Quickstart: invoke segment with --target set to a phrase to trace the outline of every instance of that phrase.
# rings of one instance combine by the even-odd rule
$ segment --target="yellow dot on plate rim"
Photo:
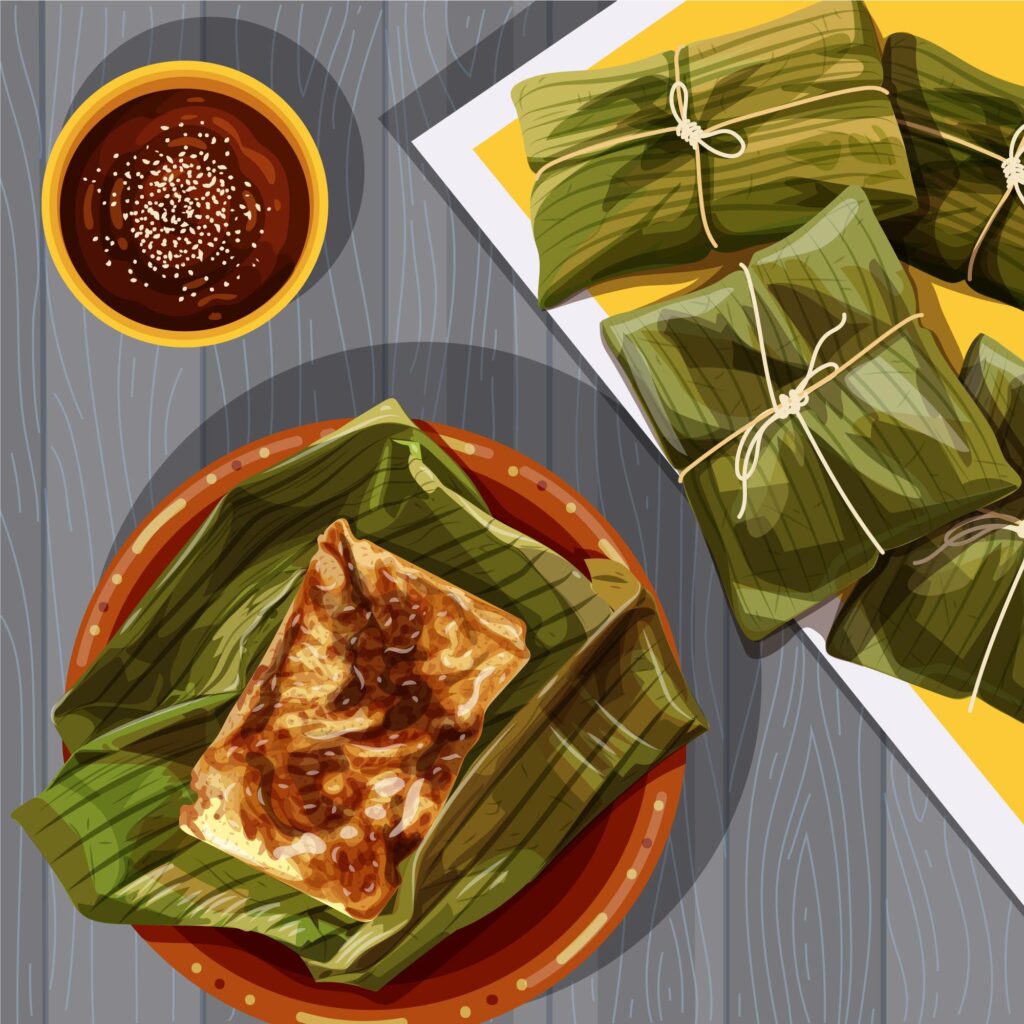
[[[99,635],[100,631],[100,627],[96,624],[92,624],[89,628],[89,634],[95,637]]]
[[[660,812],[665,809],[665,803],[662,799],[657,799],[654,803],[654,810]]]
[[[576,512],[577,508],[576,504],[571,501],[567,502],[565,507],[567,512],[571,514]]]
[[[191,965],[191,972],[194,974],[199,974],[202,970],[202,965],[198,962],[193,962]]]
[[[518,476],[519,472],[519,468],[514,465],[510,465],[507,470],[509,477],[514,477]]]
[[[259,449],[258,453],[261,458],[265,459],[269,457],[270,451],[268,447],[264,446]]]
[[[207,483],[212,485],[217,482],[217,477],[215,473],[209,472],[205,478]]]
[[[638,876],[637,870],[633,868],[629,868],[626,873],[627,878],[631,880],[635,880]]]
[[[250,993],[245,995],[244,999],[245,1005],[251,1006],[255,1004],[256,1000],[256,996]]]
[[[120,585],[123,581],[123,576],[119,573],[113,573],[111,577],[111,582],[115,585]]]
[[[516,982],[516,988],[520,991],[525,991],[528,986],[528,981],[524,978],[519,978]]]
[[[465,1019],[469,1018],[471,1015],[471,1008],[465,1005],[460,1008],[460,1016]]]

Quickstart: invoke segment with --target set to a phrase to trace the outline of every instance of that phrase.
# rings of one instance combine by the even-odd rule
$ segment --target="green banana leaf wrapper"
[[[998,160],[933,135],[915,125],[957,136],[1007,158],[1014,133],[1024,122],[1024,87],[988,75],[933,43],[913,35],[899,33],[888,37],[884,54],[885,77],[902,130],[920,202],[919,210],[887,222],[886,231],[903,260],[946,281],[965,280],[972,250],[992,212],[1007,191],[1007,183]],[[1024,205],[1015,193],[1009,196],[981,244],[970,283],[977,291],[1024,309]]]
[[[377,988],[453,930],[481,917],[527,885],[562,847],[650,767],[707,728],[671,653],[650,598],[620,565],[601,563],[593,583],[558,554],[493,518],[468,476],[392,402],[385,402],[326,438],[229,491],[54,712],[54,721],[72,756],[44,792],[14,812],[83,914],[100,921],[225,927],[260,932],[302,954],[318,978]],[[373,922],[373,930],[184,833],[178,826],[178,809],[192,800],[189,776],[264,653],[305,572],[321,530],[342,515],[362,535],[525,620],[532,659],[489,709],[483,733],[434,828],[438,838],[402,863],[400,892],[384,919],[403,921],[400,944]],[[532,780],[528,809],[502,795],[514,777]],[[530,832],[521,823],[531,814],[542,824]],[[498,856],[504,856],[503,875],[490,872]],[[505,837],[488,845],[488,831]]]
[[[902,546],[1016,489],[1021,482],[1002,454],[993,431],[940,352],[936,339],[917,319],[810,394],[801,415],[852,504],[885,551]],[[880,557],[827,474],[796,416],[768,426],[741,519],[742,489],[734,468],[738,437],[687,473],[682,484],[706,539],[739,626],[757,640],[864,576]],[[750,292],[739,270],[698,291],[608,319],[602,326],[605,341],[628,381],[669,462],[680,471],[770,407]],[[816,341],[846,318],[845,325],[826,341],[816,364],[845,362],[918,309],[913,287],[860,189],[851,188],[787,239],[757,252],[750,264],[774,390],[782,396],[805,376]]]
[[[887,94],[864,90],[752,119],[735,127],[746,143],[746,153],[731,160],[700,151],[705,203],[711,228],[721,251],[730,251],[775,241],[800,226],[851,184],[863,186],[880,218],[915,210],[917,201],[903,143]],[[614,277],[701,261],[713,250],[699,218],[694,149],[671,132],[572,158],[543,172],[534,183],[531,202],[533,227],[540,257],[539,304],[553,306],[581,289]],[[837,90],[883,85],[880,46],[864,3],[820,3],[750,30],[687,45],[680,55],[680,77],[689,89],[689,116],[707,130],[728,119]],[[669,106],[669,89],[675,79],[673,42],[666,39],[667,52],[620,67],[541,75],[516,85],[512,92],[531,170],[538,171],[551,161],[605,140],[676,125]],[[735,150],[734,139],[709,140],[722,149]]]
[[[978,698],[1024,722],[1024,584],[1010,591],[1024,561],[1024,539],[1002,528],[967,544],[942,549],[943,531],[886,558],[854,590],[842,608],[829,636],[828,651],[838,657],[853,661],[953,698],[971,695],[991,636],[997,637],[980,682]],[[1024,473],[1024,361],[984,334],[973,341],[960,377],[991,423],[1011,464]],[[1024,489],[988,507],[1013,518],[1024,519]],[[994,630],[1002,607],[1007,608],[1000,630]]]

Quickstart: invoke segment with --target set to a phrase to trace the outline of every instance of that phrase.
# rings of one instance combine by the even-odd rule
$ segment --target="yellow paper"
[[[900,31],[921,35],[987,72],[1010,81],[1021,82],[1020,40],[1024,37],[1024,4],[991,2],[890,2],[870,3],[870,11],[882,38]],[[1018,816],[1024,820],[1024,775],[1017,766],[1024,743],[1024,724],[978,701],[972,714],[967,714],[967,701],[949,698],[915,687],[922,700]],[[984,332],[1024,358],[1024,312],[979,295],[963,283],[949,284],[909,267],[928,326],[938,335],[948,358],[957,367],[975,335]],[[592,66],[602,67],[631,62],[685,43],[747,29],[807,6],[799,2],[748,2],[744,0],[689,0]],[[744,254],[713,255],[708,265],[632,276],[593,288],[591,292],[609,316],[700,287],[725,262],[736,263]],[[518,124],[512,121],[476,147],[475,152],[527,215],[534,176],[528,165]]]

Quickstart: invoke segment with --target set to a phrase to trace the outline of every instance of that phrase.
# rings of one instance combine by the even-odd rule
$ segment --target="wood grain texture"
[[[220,453],[289,424],[356,413],[391,394],[413,414],[487,433],[549,466],[597,504],[646,566],[670,617],[685,670],[713,729],[690,750],[683,800],[665,856],[631,912],[600,950],[552,992],[497,1019],[503,1023],[1009,1021],[1024,1020],[1024,915],[798,636],[787,632],[757,648],[737,634],[700,533],[670,473],[439,184],[409,148],[410,139],[591,15],[601,5],[501,3],[208,3],[3,5],[3,25],[3,655],[18,706],[3,717],[5,810],[39,788],[60,762],[47,709],[62,689],[67,652],[95,583],[113,548],[166,491]],[[48,263],[38,229],[39,188],[44,157],[67,114],[92,89],[133,66],[174,57],[198,57],[242,68],[277,89],[301,113],[323,152],[332,195],[326,252],[300,297],[264,329],[211,350],[178,351],[141,345],[104,328],[80,309]],[[94,925],[75,913],[32,847],[4,814],[4,914],[3,1019],[11,1021],[208,1024],[254,1022],[178,977],[126,928]]]
[[[328,233],[322,256],[299,298],[271,323],[234,342],[204,352],[204,446],[209,458],[267,433],[305,420],[354,415],[383,395],[384,222],[384,138],[378,121],[383,107],[384,41],[385,10],[378,4],[257,4],[209,3],[205,9],[204,52],[207,59],[238,68],[268,83],[299,113],[316,140],[325,163],[330,197]],[[312,367],[318,359],[358,350],[373,354],[366,367],[369,379],[317,373]]]
[[[988,1024],[1015,1024],[1024,1016],[1024,914],[982,864],[961,835],[895,753],[889,755],[886,767],[885,903],[886,913],[886,969],[885,1011],[888,1024],[924,1024],[935,1020],[955,1024],[984,1020]]]
[[[882,748],[879,738],[828,671],[818,664],[802,642],[789,631],[761,645],[760,732],[747,786],[736,794],[729,836],[730,1019],[741,1021],[816,1021],[868,1022],[881,1020],[883,946],[881,940]]]
[[[644,564],[667,610],[680,651],[683,670],[710,721],[709,734],[689,749],[683,798],[667,850],[646,889],[612,938],[551,997],[554,1020],[601,1021],[725,1020],[727,916],[726,898],[730,773],[739,787],[745,781],[758,720],[748,721],[753,702],[746,700],[748,730],[739,734],[741,748],[729,770],[730,692],[757,695],[758,665],[732,623],[704,543],[671,475],[623,415],[611,408],[610,401],[575,374],[573,397],[556,390],[555,407],[561,410],[567,400],[575,415],[575,432],[556,431],[553,466],[599,505]]]
[[[45,530],[45,705],[48,710],[63,691],[68,653],[100,572],[119,543],[172,484],[200,468],[198,443],[183,444],[199,423],[199,353],[144,345],[117,333],[86,314],[51,266],[47,268],[43,359],[46,367],[44,476],[47,499]],[[77,913],[51,876],[41,909],[48,941],[46,1022],[142,1021],[155,1024],[197,1016],[202,998],[187,981],[175,977],[129,929],[90,922]],[[167,4],[83,7],[76,5],[44,6],[45,62],[40,93],[47,153],[70,112],[94,89],[129,69],[155,61],[199,57],[199,4]],[[52,726],[44,730],[46,775],[53,775],[61,761],[60,744]]]
[[[0,154],[2,238],[3,323],[0,350],[0,419],[3,437],[2,496],[2,540],[0,571],[3,677],[8,703],[2,718],[0,756],[5,784],[0,834],[4,868],[1,887],[4,915],[1,1017],[33,1023],[46,1021],[48,992],[48,937],[44,915],[50,873],[31,842],[10,817],[11,811],[46,781],[46,736],[44,575],[45,559],[43,525],[48,510],[43,483],[45,459],[45,374],[41,341],[45,303],[38,203],[43,153],[41,125],[42,23],[34,5],[5,5],[0,8],[0,43],[2,47],[2,107],[3,145]]]

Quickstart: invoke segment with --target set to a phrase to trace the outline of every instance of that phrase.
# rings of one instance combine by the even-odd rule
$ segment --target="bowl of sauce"
[[[148,65],[113,80],[88,98],[69,118],[52,149],[43,182],[43,224],[49,250],[64,281],[84,306],[110,327],[145,342],[184,347],[214,344],[245,334],[271,319],[298,293],[318,258],[327,226],[327,187],[323,165],[312,137],[294,110],[261,82],[231,68],[204,62],[181,61]]]

